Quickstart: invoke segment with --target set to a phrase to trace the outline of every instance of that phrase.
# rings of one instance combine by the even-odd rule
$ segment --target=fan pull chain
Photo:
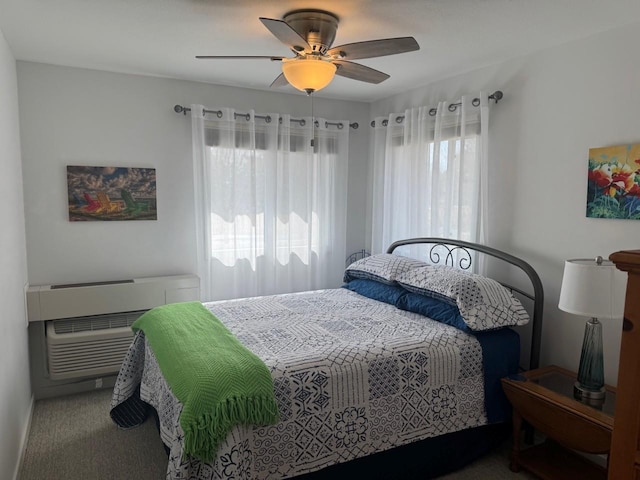
[[[310,145],[313,150],[315,147],[315,124],[313,100],[313,96],[310,92],[309,94],[311,101],[311,117],[312,135]]]

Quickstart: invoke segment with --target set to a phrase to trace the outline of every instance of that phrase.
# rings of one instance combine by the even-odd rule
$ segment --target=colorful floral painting
[[[600,218],[633,219],[640,219],[640,143],[610,147],[594,148],[589,150],[589,164],[587,202],[587,217]]]
[[[102,221],[125,220],[157,220],[156,193],[156,171],[152,168],[95,167],[85,166],[67,166],[68,208],[70,221]]]

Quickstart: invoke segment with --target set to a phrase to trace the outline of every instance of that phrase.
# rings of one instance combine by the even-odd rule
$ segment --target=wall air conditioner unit
[[[46,322],[46,330],[48,361],[50,378],[56,380],[90,376],[94,377],[117,373],[133,337],[131,326],[139,316],[145,312],[144,311],[56,320]]]
[[[193,274],[83,284],[32,286],[27,289],[27,310],[29,322],[29,340],[32,388],[35,398],[49,397],[67,393],[74,393],[100,387],[112,386],[133,337],[131,325],[142,313],[158,305],[199,299],[199,278]]]

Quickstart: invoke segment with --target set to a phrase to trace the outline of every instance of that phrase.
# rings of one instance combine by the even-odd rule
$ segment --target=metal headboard
[[[429,259],[435,264],[441,263],[445,265],[454,266],[465,270],[470,268],[472,264],[471,251],[476,251],[497,258],[520,268],[529,278],[533,286],[534,293],[532,295],[517,288],[501,282],[505,287],[520,294],[533,301],[532,332],[529,369],[534,369],[539,367],[542,326],[542,318],[544,299],[543,285],[536,271],[525,261],[507,253],[484,245],[453,239],[424,237],[426,238],[415,238],[397,241],[388,247],[387,253],[391,253],[397,248],[402,246],[420,244],[432,245],[429,249]],[[456,261],[453,257],[457,255],[462,255]]]

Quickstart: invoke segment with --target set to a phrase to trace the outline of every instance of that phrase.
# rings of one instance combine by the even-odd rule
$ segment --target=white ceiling
[[[266,90],[280,71],[280,63],[267,60],[196,60],[194,55],[260,55],[291,56],[289,50],[263,26],[257,17],[280,18],[293,9],[316,8],[330,11],[338,16],[340,21],[334,45],[381,38],[414,36],[422,48],[416,52],[357,61],[363,64],[390,74],[391,78],[380,84],[374,85],[338,77],[316,96],[364,101],[373,101],[420,85],[631,23],[640,21],[640,0],[288,0],[0,0],[0,27],[16,59],[61,65],[174,78]],[[280,91],[296,92],[291,86]]]

